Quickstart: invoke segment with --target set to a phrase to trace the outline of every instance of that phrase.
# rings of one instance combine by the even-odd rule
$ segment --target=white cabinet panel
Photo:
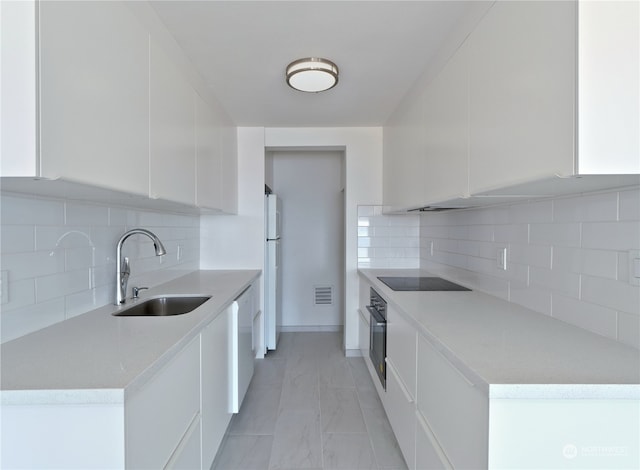
[[[534,468],[573,469],[578,468],[623,469],[640,468],[640,401],[632,399],[523,399],[491,399],[489,453],[489,468],[496,469],[525,468]]]
[[[173,469],[180,470],[198,470],[206,468],[210,468],[210,466],[203,466],[201,462],[201,440],[200,436],[201,430],[201,422],[198,416],[189,428],[182,441],[172,456],[164,470],[169,470]]]
[[[613,174],[640,173],[640,75],[640,3],[636,1],[580,1],[578,5],[579,17],[579,37],[578,54],[579,74],[578,129],[579,137],[579,174]]]
[[[403,385],[413,399],[416,395],[416,330],[401,314],[397,312],[393,306],[388,305],[387,316],[387,361],[392,363]]]
[[[222,161],[222,203],[221,208],[224,212],[235,215],[238,211],[238,183],[237,134],[237,127],[233,126],[231,122],[227,122],[222,125],[221,131],[222,153],[221,157]]]
[[[50,178],[60,177],[93,185],[147,195],[149,172],[149,163],[148,34],[130,13],[124,4],[117,2],[40,2],[40,161],[39,176]]]
[[[386,388],[386,398],[384,401],[385,410],[390,423],[405,460],[409,469],[415,469],[415,427],[413,424],[415,420],[415,400],[408,392],[402,383],[396,370],[392,364],[387,361]]]
[[[423,97],[420,90],[416,95],[406,97],[383,130],[383,204],[391,208],[419,206],[421,202],[425,159],[424,147],[423,116]]]
[[[515,2],[503,1],[495,4],[469,37],[470,68],[469,183],[471,193],[556,174],[569,175],[574,174],[574,139],[576,80],[576,5],[572,2]]]
[[[229,307],[201,332],[201,379],[202,383],[201,410],[202,444],[202,456],[203,468],[210,468],[228,425],[232,416],[229,404],[230,400],[228,382],[229,370],[229,324],[231,309]]]
[[[468,196],[468,111],[469,99],[468,46],[465,42],[426,89],[424,105],[424,117],[425,159],[424,168],[422,202],[426,204],[456,197]]]
[[[167,463],[200,410],[200,337],[198,336],[163,368],[139,389],[132,392],[125,398],[126,454],[126,464],[128,468],[145,469],[163,468]]]
[[[149,85],[150,107],[150,197],[170,200],[191,205],[195,205],[195,142],[196,138],[195,123],[195,93],[187,79],[156,42],[152,41],[150,45],[149,61],[150,65]]]
[[[416,409],[416,470],[449,470],[453,468],[448,461],[435,436],[422,416],[420,412]]]
[[[486,468],[488,460],[488,396],[465,378],[460,371],[456,368],[422,336],[418,334],[418,360],[417,407],[431,429],[454,468]]]
[[[231,395],[231,410],[234,414],[239,411],[253,374],[254,368],[254,359],[252,329],[255,310],[255,305],[253,292],[255,287],[251,286],[245,290],[231,306],[230,335],[230,361],[231,365],[229,386]]]
[[[222,148],[221,124],[218,120],[211,106],[196,94],[196,185],[197,189],[196,198],[196,203],[199,207],[212,208],[221,208],[222,204],[223,181],[221,152]]]

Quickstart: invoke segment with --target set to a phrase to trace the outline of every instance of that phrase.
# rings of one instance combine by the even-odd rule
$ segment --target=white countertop
[[[436,276],[423,270],[380,269],[360,269],[359,273],[394,307],[402,313],[472,382],[489,391],[491,398],[540,397],[559,397],[591,398],[599,397],[640,398],[640,351],[566,323],[478,291],[454,292],[410,292],[394,291],[378,280],[377,276]]]
[[[205,295],[213,297],[189,314],[163,317],[115,317],[111,313],[131,306],[134,302],[130,300],[122,307],[108,305],[3,344],[1,348],[1,375],[2,403],[122,403],[127,392],[143,383],[197,335],[200,331],[237,298],[240,293],[260,275],[260,270],[240,270],[236,271],[197,271],[140,293],[140,301],[161,295]]]

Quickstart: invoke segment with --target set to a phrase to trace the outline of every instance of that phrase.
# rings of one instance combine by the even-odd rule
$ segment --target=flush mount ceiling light
[[[328,90],[336,85],[338,81],[338,67],[332,62],[326,59],[312,57],[297,60],[289,64],[286,69],[286,80],[288,85],[297,90],[305,92],[310,92],[314,93]]]

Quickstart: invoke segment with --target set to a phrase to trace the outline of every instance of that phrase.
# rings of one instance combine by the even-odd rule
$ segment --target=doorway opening
[[[328,149],[267,149],[265,156],[265,183],[280,200],[280,231],[279,298],[277,331],[340,331],[344,327],[345,281],[345,160],[344,150]]]

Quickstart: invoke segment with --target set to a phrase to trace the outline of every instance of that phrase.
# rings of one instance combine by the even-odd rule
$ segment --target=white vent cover
[[[315,286],[315,305],[333,305],[333,286]]]

